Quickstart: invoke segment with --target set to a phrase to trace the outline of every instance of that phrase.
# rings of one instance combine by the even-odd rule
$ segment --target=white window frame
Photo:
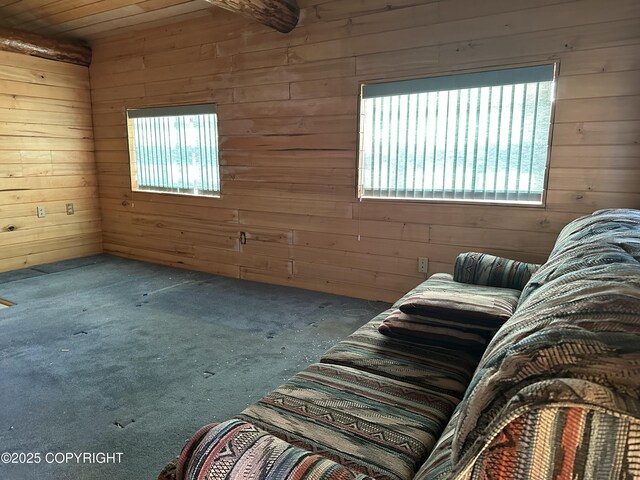
[[[126,109],[127,132],[130,163],[131,189],[136,192],[168,194],[219,198],[221,188],[217,111],[216,104],[199,104],[194,105],[136,108]],[[195,123],[193,116],[197,116],[197,127],[186,123]],[[142,155],[142,143],[147,145]],[[138,121],[139,131],[134,127]],[[174,122],[170,119],[179,118]]]
[[[544,206],[546,201],[555,107],[555,98],[559,68],[559,62],[545,63],[493,68],[488,70],[465,72],[458,72],[446,75],[404,80],[396,80],[380,82],[365,82],[361,84],[359,104],[360,110],[358,159],[357,170],[357,195],[360,200],[378,200],[467,203],[476,204],[493,204],[524,206]],[[375,194],[375,188],[366,189],[364,176],[365,152],[367,147],[365,143],[365,130],[367,121],[364,104],[364,99],[381,98],[399,98],[403,95],[419,93],[438,93],[455,91],[459,92],[465,89],[519,85],[523,83],[523,78],[544,78],[546,82],[551,81],[550,94],[550,109],[548,113],[548,125],[537,123],[533,130],[538,129],[545,132],[547,141],[544,159],[544,171],[542,177],[537,179],[537,183],[541,185],[541,191],[538,198],[531,200],[535,195],[513,192],[498,193],[497,188],[485,198],[472,198],[474,194],[464,194],[464,189],[450,189],[442,188],[443,194],[424,197],[426,190],[415,190],[412,195],[403,195],[400,191],[389,194]],[[374,165],[393,165],[393,161],[385,163],[382,158],[379,163]],[[526,105],[527,89],[524,93],[523,111]],[[371,167],[368,172],[372,177],[377,178]],[[533,159],[533,144],[539,145],[532,142],[531,151],[531,158]],[[375,150],[375,146],[368,146],[370,152]],[[474,169],[478,158],[474,157],[473,163]],[[512,111],[510,120],[513,124],[514,119]],[[480,105],[480,94],[478,90],[478,105]],[[433,141],[434,149],[436,144],[435,133]],[[497,175],[493,180],[497,186]],[[374,160],[370,160],[369,165],[373,165]],[[424,152],[428,151],[425,143]],[[410,182],[405,178],[405,185]],[[541,154],[536,161],[540,162]],[[488,161],[485,155],[485,166]],[[376,182],[372,179],[369,185]],[[495,163],[497,168],[498,161],[496,158]],[[526,198],[518,200],[518,196]],[[392,127],[390,119],[388,126]],[[418,163],[415,157],[413,163]],[[510,175],[507,169],[506,177]],[[511,89],[515,93],[515,86]],[[469,148],[465,142],[465,149]],[[490,143],[487,137],[486,144]],[[475,196],[481,195],[478,191]],[[426,119],[424,127],[426,132]],[[499,151],[500,144],[496,147]],[[460,194],[457,198],[456,191]],[[384,149],[380,146],[379,151]],[[454,177],[453,183],[457,182]],[[388,179],[387,184],[392,182]],[[407,124],[409,122],[407,113]],[[521,120],[520,124],[525,125]],[[446,161],[446,151],[444,156]],[[533,165],[533,160],[529,164]],[[497,114],[501,117],[502,113]],[[477,137],[475,141],[477,146]]]

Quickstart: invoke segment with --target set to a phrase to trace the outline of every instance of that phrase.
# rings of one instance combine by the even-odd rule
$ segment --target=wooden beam
[[[298,22],[300,10],[296,0],[204,0],[213,5],[242,15],[257,21],[278,31],[284,33],[291,32]]]
[[[0,50],[19,53],[74,64],[85,66],[89,66],[92,54],[91,49],[84,43],[67,40],[60,40],[49,38],[26,32],[10,29],[0,28]]]

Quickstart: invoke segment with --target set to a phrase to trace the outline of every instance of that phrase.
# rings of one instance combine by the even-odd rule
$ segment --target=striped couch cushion
[[[347,366],[384,377],[401,381],[446,394],[459,400],[464,393],[479,359],[480,353],[442,347],[438,347],[400,338],[392,338],[379,333],[379,326],[392,310],[387,310],[330,349],[321,357],[321,362]]]
[[[404,314],[400,309],[394,309],[385,320],[389,319],[389,317],[397,315],[400,320],[405,320],[413,322],[442,327],[456,328],[465,331],[472,331],[489,338],[493,336],[497,330],[496,326],[486,325],[475,322],[467,322],[463,315],[459,318],[440,318],[433,316],[414,315]]]
[[[398,310],[394,310],[379,326],[380,333],[392,337],[396,337],[423,344],[437,346],[446,346],[452,348],[460,348],[466,350],[483,351],[487,344],[487,338],[492,330],[477,330],[459,322],[447,322],[436,318],[405,314]]]
[[[479,360],[479,352],[464,352],[444,346],[433,346],[403,338],[392,338],[378,332],[380,324],[410,296],[426,290],[432,281],[453,282],[452,275],[443,273],[437,273],[404,295],[388,310],[382,312],[352,334],[335,345],[322,356],[321,362],[347,366],[379,375],[432,389],[436,389],[460,399]]]
[[[323,456],[348,468],[376,479],[411,479],[427,457],[447,422],[458,400],[438,390],[417,386],[339,365],[313,364],[253,405],[244,410],[238,418],[250,423],[295,446]]]
[[[248,423],[233,419],[211,429],[197,445],[184,474],[179,474],[176,480],[227,479],[253,479],[268,480],[303,479],[326,480],[371,480],[370,477],[354,472],[321,456],[293,446]]]
[[[460,403],[456,408],[450,420],[429,457],[416,474],[413,480],[445,480],[449,479],[452,471],[451,452],[451,447],[455,434],[455,430],[460,412]]]
[[[412,315],[430,316],[444,319],[448,319],[473,325],[497,329],[512,316],[517,306],[521,291],[513,289],[491,287],[454,282],[449,276],[434,275],[422,284],[420,290],[416,290],[405,296],[397,307],[404,313]]]
[[[458,282],[489,286],[522,290],[540,265],[522,262],[477,252],[467,252],[458,255],[455,262],[453,279]]]

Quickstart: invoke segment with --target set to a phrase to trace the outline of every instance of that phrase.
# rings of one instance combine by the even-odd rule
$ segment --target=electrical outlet
[[[37,207],[37,217],[40,218],[44,218],[46,214],[45,209],[44,207]]]
[[[74,215],[74,207],[73,203],[67,203],[66,206],[66,214],[69,215]]]
[[[418,272],[421,273],[425,273],[425,275],[428,271],[428,258],[426,257],[418,257]]]

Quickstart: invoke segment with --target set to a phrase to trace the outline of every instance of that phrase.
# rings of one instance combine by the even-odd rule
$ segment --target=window
[[[359,197],[364,198],[381,198],[480,201],[542,204],[543,198],[551,127],[556,65],[542,65],[385,83],[362,85],[360,142]]]
[[[217,122],[216,108],[214,104],[137,109],[127,111],[131,168],[132,190],[207,196],[218,196],[220,191]]]

